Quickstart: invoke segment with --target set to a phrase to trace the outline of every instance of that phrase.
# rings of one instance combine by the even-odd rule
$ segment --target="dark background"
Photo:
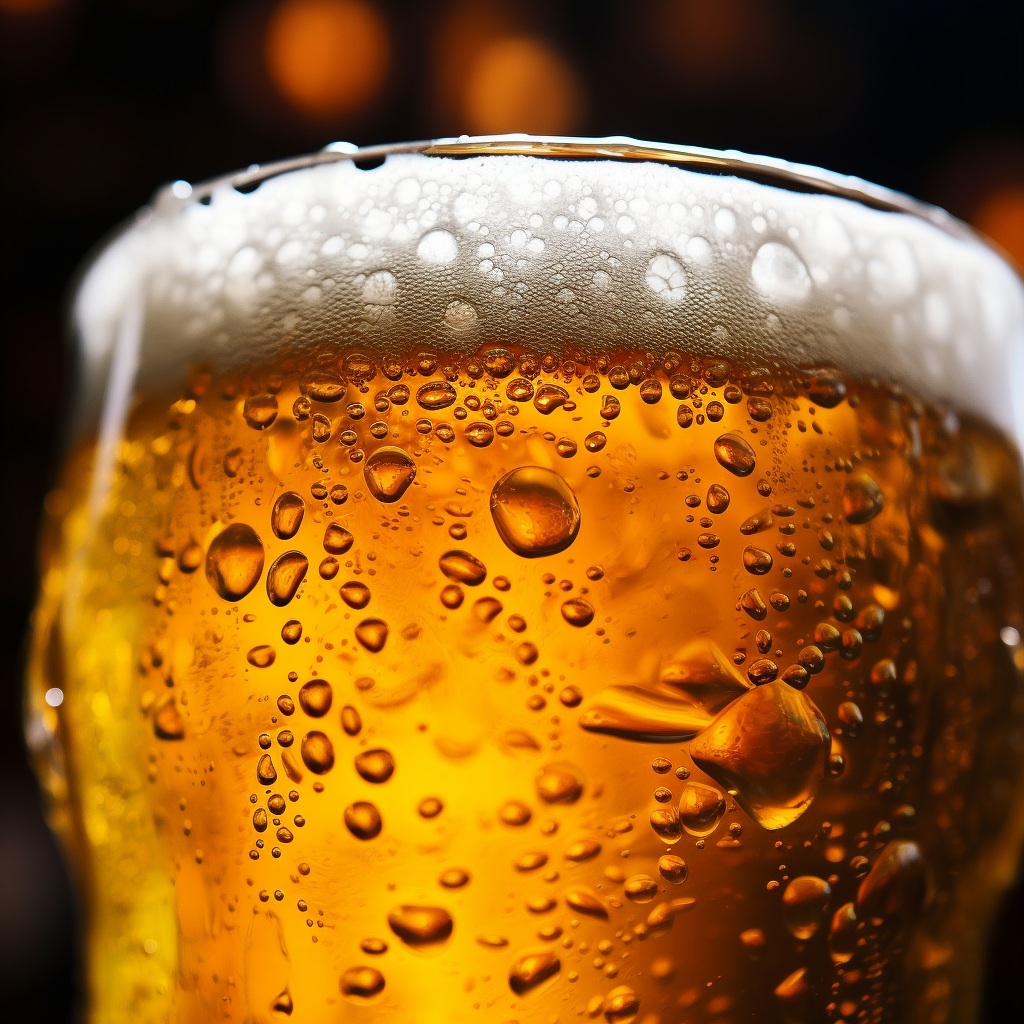
[[[990,0],[567,0],[488,2],[365,0],[0,0],[0,324],[4,370],[0,374],[0,474],[5,489],[0,511],[0,1004],[7,1020],[67,1021],[75,997],[77,952],[72,898],[65,871],[41,816],[21,737],[20,702],[23,639],[36,584],[34,552],[41,501],[59,463],[60,396],[69,383],[62,329],[64,291],[77,264],[110,228],[146,201],[156,186],[172,179],[194,180],[345,139],[363,144],[472,132],[525,131],[635,137],[765,153],[852,173],[938,203],[987,232],[1024,265],[1024,3]],[[992,948],[986,1020],[996,1021],[1016,990],[1024,949],[1024,894],[1019,886],[1006,905]]]

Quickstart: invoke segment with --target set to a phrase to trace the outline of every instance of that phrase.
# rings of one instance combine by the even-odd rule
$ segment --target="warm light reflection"
[[[572,69],[556,50],[541,39],[514,36],[499,39],[483,49],[472,64],[463,87],[462,109],[466,131],[478,134],[520,131],[538,134],[568,134],[578,126],[582,107],[581,88]]]
[[[317,117],[337,116],[355,111],[371,100],[383,84],[387,70],[389,45],[387,31],[380,14],[364,0],[284,0],[269,20],[265,42],[265,55],[271,80],[286,100],[299,111]]]
[[[1019,267],[1024,268],[1024,184],[1014,184],[999,189],[985,200],[973,218],[974,226],[994,241],[1015,260]]]

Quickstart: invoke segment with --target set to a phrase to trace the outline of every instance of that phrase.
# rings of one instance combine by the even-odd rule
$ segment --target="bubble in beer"
[[[521,954],[512,964],[509,974],[509,986],[515,994],[521,996],[533,991],[560,972],[561,963],[558,957],[550,950],[540,949]]]
[[[352,546],[354,539],[351,533],[337,523],[329,523],[325,530],[323,542],[324,550],[333,555],[340,555],[346,553]]]
[[[651,812],[650,823],[653,830],[663,841],[670,845],[675,843],[682,837],[683,831],[678,808],[674,806],[660,807]]]
[[[243,417],[250,427],[259,430],[265,429],[272,425],[278,414],[278,400],[272,395],[264,394],[247,398],[243,405]]]
[[[662,878],[671,884],[680,884],[686,881],[688,874],[687,865],[683,859],[675,855],[665,854],[659,858],[658,868]]]
[[[745,477],[751,474],[755,467],[756,461],[754,452],[746,440],[736,433],[727,433],[718,437],[714,443],[714,454],[720,465],[728,471],[740,477]]]
[[[624,894],[631,902],[641,904],[648,903],[658,895],[658,883],[648,875],[638,874],[627,879],[623,890]]]
[[[449,938],[453,930],[453,921],[450,914],[444,908],[428,906],[402,905],[388,912],[388,923],[391,929],[403,942],[414,948],[422,948],[442,943]]]
[[[304,736],[300,748],[301,755],[303,762],[310,771],[318,775],[326,773],[333,767],[335,757],[332,744],[327,735],[319,731],[311,731]],[[285,758],[289,757],[286,753]]]
[[[371,592],[366,585],[358,581],[349,581],[341,586],[339,593],[346,604],[353,609],[361,610],[369,604],[371,597]]]
[[[806,940],[815,934],[821,925],[824,915],[827,910],[832,889],[825,880],[815,876],[797,876],[789,882],[783,894],[783,921],[788,931],[797,939]]]
[[[319,718],[325,715],[330,709],[333,698],[333,691],[330,683],[323,679],[318,678],[305,683],[299,690],[299,703],[305,713],[311,717]]]
[[[302,625],[298,620],[290,619],[282,626],[281,633],[282,640],[289,645],[293,645],[298,642],[302,635]]]
[[[770,571],[773,565],[773,557],[768,551],[756,547],[748,544],[743,550],[742,557],[745,570],[755,575],[765,575]]]
[[[234,523],[227,527],[213,539],[208,548],[206,560],[206,575],[211,585],[221,598],[230,601],[237,601],[244,597],[254,588],[262,573],[264,564],[264,550],[259,537],[251,527],[242,523]]]
[[[562,603],[561,613],[564,620],[573,626],[584,627],[590,624],[593,620],[595,613],[593,606],[583,598],[573,598]]]
[[[372,653],[379,653],[385,645],[389,631],[387,624],[383,620],[376,618],[368,618],[361,621],[355,628],[355,635],[360,644]]]
[[[453,550],[443,554],[439,560],[439,566],[443,574],[452,581],[470,586],[476,586],[480,584],[486,579],[487,571],[483,563],[470,553],[460,550]]]
[[[263,785],[270,785],[277,780],[277,772],[270,754],[263,754],[258,761],[256,773],[258,781]]]
[[[828,938],[829,953],[833,963],[839,965],[849,962],[855,954],[857,937],[856,932],[858,920],[853,902],[848,902],[835,911],[830,923]]]
[[[378,500],[384,503],[393,503],[399,501],[413,482],[416,475],[416,466],[412,458],[402,449],[392,446],[386,446],[376,450],[366,460],[364,467],[364,477],[370,493]]]
[[[548,804],[562,803],[575,803],[583,793],[583,781],[577,768],[564,762],[544,766],[537,774],[536,783],[537,793]]]
[[[349,805],[344,812],[344,823],[355,838],[366,841],[372,839],[379,835],[382,829],[382,818],[376,807],[371,803],[364,801],[358,801]]]
[[[713,514],[723,514],[728,508],[731,500],[731,496],[726,488],[719,484],[712,484],[708,490],[706,501],[707,508]]]
[[[731,704],[690,743],[690,755],[698,766],[730,792],[734,791],[741,806],[764,827],[770,830],[782,828],[799,818],[811,804],[824,773],[825,760],[830,748],[830,736],[820,711],[806,696],[778,680],[749,690]]]
[[[481,421],[471,423],[467,426],[464,433],[468,442],[475,447],[481,448],[488,446],[492,442],[494,434],[494,429],[489,423]]]
[[[452,868],[444,871],[439,877],[438,881],[441,886],[448,889],[457,889],[462,887],[469,883],[470,879],[469,873],[461,869]]]
[[[553,384],[546,384],[537,389],[533,400],[535,408],[543,415],[549,415],[557,409],[562,407],[569,399],[569,394],[565,389]]]
[[[273,604],[279,607],[287,605],[292,599],[305,576],[308,566],[306,555],[294,550],[283,553],[272,564],[267,575],[267,594]]]
[[[725,812],[726,806],[724,796],[717,789],[692,781],[684,789],[679,802],[679,819],[687,833],[697,838],[703,838],[714,832]]]
[[[453,405],[458,397],[455,389],[448,381],[439,380],[423,384],[416,392],[416,400],[423,409],[430,411],[439,411]]]
[[[859,886],[855,902],[856,913],[861,919],[888,918],[898,915],[912,920],[923,905],[927,889],[927,878],[924,857],[920,847],[914,840],[894,839],[886,845]]]
[[[340,990],[345,997],[357,1002],[364,1002],[380,994],[385,989],[385,978],[379,970],[368,966],[358,966],[347,969],[341,976],[339,984]]]
[[[464,600],[464,592],[460,587],[454,584],[449,584],[442,588],[439,595],[442,604],[448,609],[453,610],[461,606]]]
[[[507,474],[498,480],[491,492],[490,507],[493,520],[503,542],[515,553],[530,558],[551,555],[566,549],[575,539],[580,527],[580,510],[576,496],[562,477],[550,470],[539,467],[522,467]]]
[[[250,649],[247,653],[246,657],[249,664],[258,668],[266,668],[272,665],[276,658],[276,653],[273,647],[269,645],[260,645]]]
[[[393,775],[395,768],[394,760],[389,751],[380,748],[360,752],[355,758],[354,763],[357,773],[366,781],[377,784],[386,782]]]
[[[868,474],[861,472],[853,475],[847,480],[842,497],[843,510],[846,521],[852,524],[865,524],[879,514],[883,506],[883,495],[879,486]]]
[[[340,401],[344,396],[347,390],[345,382],[342,377],[333,371],[320,368],[307,372],[299,381],[299,391],[312,400],[324,403],[334,403]]]
[[[828,409],[834,408],[845,398],[847,391],[846,385],[836,372],[824,369],[815,371],[807,378],[806,389],[808,396],[815,405]]]

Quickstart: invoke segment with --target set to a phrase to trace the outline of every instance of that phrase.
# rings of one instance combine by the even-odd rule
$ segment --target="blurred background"
[[[1024,266],[1024,4],[1014,0],[610,0],[0,0],[0,259],[0,323],[7,387],[0,408],[0,471],[9,495],[0,505],[0,536],[6,537],[0,603],[0,1004],[7,1020],[72,1020],[77,957],[72,896],[60,856],[43,822],[19,731],[22,646],[35,586],[34,552],[40,504],[59,462],[59,396],[68,383],[61,324],[68,278],[91,247],[167,180],[195,180],[346,139],[362,144],[468,133],[612,134],[769,154],[865,177],[941,205],[986,233]],[[986,1021],[1002,1020],[1024,958],[1024,891],[1019,887],[1008,902],[992,947]]]

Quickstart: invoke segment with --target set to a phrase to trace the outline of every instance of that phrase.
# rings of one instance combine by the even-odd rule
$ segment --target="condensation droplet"
[[[341,597],[349,607],[359,610],[363,609],[369,604],[372,594],[366,585],[358,581],[349,581],[342,585],[339,591]]]
[[[561,607],[561,613],[565,621],[576,627],[584,627],[590,624],[593,620],[595,613],[593,606],[583,598],[573,598],[564,602]]]
[[[326,551],[333,555],[345,554],[352,546],[354,539],[351,533],[337,523],[329,523],[325,530],[323,546]]]
[[[237,601],[244,597],[254,588],[262,573],[264,565],[264,550],[259,537],[251,527],[242,523],[235,523],[226,528],[214,538],[209,547],[206,558],[206,575],[211,585],[221,598],[230,601]]]
[[[310,771],[318,775],[324,774],[333,767],[335,758],[332,744],[327,735],[319,731],[311,731],[303,737],[300,750],[303,762]]]
[[[843,491],[842,502],[845,520],[852,524],[865,524],[881,512],[883,505],[883,495],[879,486],[867,473],[854,473],[847,481]]]
[[[471,586],[479,585],[486,579],[487,571],[483,563],[468,552],[460,550],[453,550],[443,554],[439,560],[439,567],[444,575],[455,582]]]
[[[642,904],[652,901],[658,894],[658,883],[652,878],[645,874],[638,874],[626,879],[623,891],[625,896],[632,902]]]
[[[538,773],[536,780],[537,794],[547,803],[575,803],[583,793],[583,782],[580,772],[575,767],[564,762],[544,766]]]
[[[383,974],[377,969],[367,966],[360,966],[347,969],[341,976],[339,986],[342,994],[353,1001],[362,1002],[380,994],[385,989],[385,980]]]
[[[521,996],[531,992],[559,973],[561,966],[559,958],[550,950],[542,949],[521,954],[512,964],[509,974],[509,986],[514,993]]]
[[[330,683],[323,679],[317,678],[305,683],[299,690],[299,703],[303,710],[311,717],[319,718],[326,714],[332,705],[333,693]]]
[[[271,426],[278,416],[278,400],[272,395],[264,394],[247,398],[243,405],[243,415],[247,424],[254,429],[263,430]]]
[[[719,464],[728,471],[739,477],[746,477],[752,473],[756,464],[756,458],[753,450],[745,439],[738,434],[729,432],[719,436],[714,443],[714,453]]]
[[[258,781],[263,785],[271,785],[277,778],[277,772],[270,754],[263,754],[258,761],[256,772]]]
[[[361,840],[369,840],[375,838],[382,831],[382,818],[376,807],[371,803],[364,801],[357,801],[347,807],[344,813],[344,821],[351,834]]]
[[[450,407],[457,399],[457,393],[454,387],[446,381],[439,380],[425,383],[417,390],[416,399],[420,406],[429,411],[438,411]]]
[[[274,648],[269,645],[260,645],[250,649],[247,654],[247,660],[250,665],[259,668],[266,668],[272,666],[276,658],[276,653]]]
[[[354,765],[358,774],[367,781],[376,784],[384,783],[391,777],[395,769],[394,759],[388,750],[380,748],[360,752],[354,759]]]
[[[788,931],[796,938],[802,940],[808,939],[816,933],[828,908],[831,892],[831,888],[825,880],[815,876],[806,875],[796,877],[789,882],[783,894],[783,921]]]
[[[513,552],[529,558],[551,555],[566,549],[576,538],[580,525],[580,511],[576,496],[563,478],[552,471],[541,467],[521,467],[505,475],[495,484],[490,497],[491,514],[500,537]]]
[[[362,727],[362,719],[357,709],[350,705],[346,705],[342,708],[341,715],[341,719],[342,727],[345,733],[350,736],[358,735]]]
[[[385,645],[389,630],[387,625],[383,620],[376,618],[368,618],[361,621],[355,628],[355,636],[362,646],[372,653],[379,653]]]
[[[666,854],[661,857],[658,862],[658,869],[663,879],[671,884],[682,884],[688,876],[688,869],[684,860],[676,855]]]
[[[679,801],[679,817],[683,827],[689,835],[699,838],[703,838],[713,833],[718,826],[726,810],[726,804],[723,794],[713,787],[691,781],[684,789]]]
[[[399,501],[413,482],[416,475],[416,467],[412,458],[402,449],[392,446],[385,446],[374,451],[366,460],[364,467],[364,477],[370,493],[378,500],[385,503],[391,503]]]
[[[438,944],[447,940],[453,932],[453,921],[450,914],[444,908],[428,906],[404,905],[392,909],[388,915],[388,923],[393,932],[406,944],[415,948],[421,948]]]
[[[299,551],[294,550],[283,553],[272,564],[268,572],[266,586],[268,596],[273,604],[279,607],[287,605],[292,599],[305,576],[308,566],[308,559]]]

